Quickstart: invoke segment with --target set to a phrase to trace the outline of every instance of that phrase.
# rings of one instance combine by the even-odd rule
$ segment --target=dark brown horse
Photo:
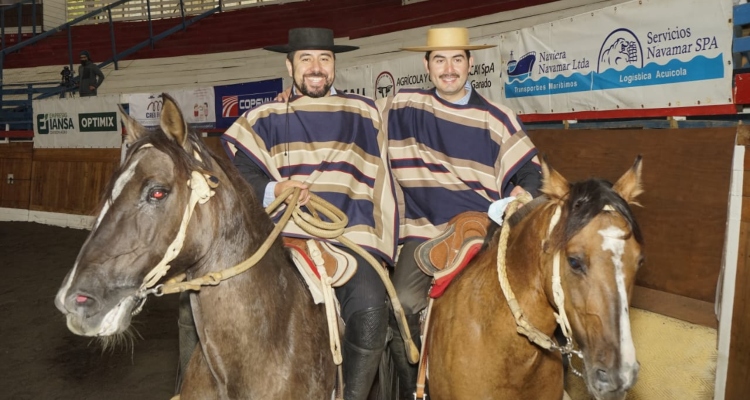
[[[642,191],[640,183],[641,163],[639,158],[633,167],[620,178],[614,186],[599,179],[570,184],[557,172],[543,165],[545,203],[520,211],[528,214],[510,229],[506,260],[507,279],[528,321],[548,338],[552,337],[557,325],[555,314],[558,310],[553,293],[553,264],[558,256],[559,278],[564,295],[563,307],[572,328],[572,337],[582,353],[585,368],[583,372],[589,392],[598,399],[623,399],[636,380],[639,368],[630,331],[629,300],[636,273],[643,261],[641,234],[629,206]],[[489,244],[434,304],[428,336],[430,396],[435,400],[492,399],[563,399],[563,364],[560,352],[542,348],[517,332],[517,324],[499,284],[498,253],[498,234],[494,234]],[[549,233],[550,226],[557,211],[560,219]]]
[[[77,335],[100,337],[123,334],[129,327],[132,314],[141,308],[148,287],[164,274],[151,272],[156,265],[170,264],[169,274],[186,273],[189,279],[234,266],[251,256],[271,232],[274,225],[235,168],[206,149],[196,135],[190,132],[175,102],[165,94],[160,130],[148,131],[125,115],[130,147],[123,163],[112,179],[105,200],[91,233],[55,299],[56,307],[66,315],[68,328]],[[189,364],[182,387],[181,399],[330,399],[334,389],[335,367],[330,350],[324,308],[314,304],[308,290],[278,238],[256,266],[215,286],[207,286],[190,296],[200,342]],[[196,204],[190,218],[188,202],[194,194],[194,187],[216,186],[212,198],[207,195]],[[184,224],[184,241],[180,244],[180,228]]]

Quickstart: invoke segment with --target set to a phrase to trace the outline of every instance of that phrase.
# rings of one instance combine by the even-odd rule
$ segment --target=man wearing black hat
[[[78,69],[79,87],[79,95],[82,97],[93,96],[97,96],[97,89],[102,83],[104,79],[104,75],[95,63],[92,62],[88,51],[85,50],[80,53],[80,65]]]
[[[335,75],[335,54],[354,50],[358,47],[334,45],[332,30],[316,28],[290,29],[288,45],[265,47],[271,51],[287,54],[286,66],[293,81],[293,92],[288,101],[267,103],[246,113],[221,138],[236,166],[266,205],[288,187],[301,188],[300,204],[305,205],[311,191],[341,209],[350,220],[343,235],[362,247],[378,259],[392,265],[395,256],[398,218],[394,189],[387,163],[387,139],[380,129],[381,119],[373,100],[356,95],[338,92],[333,86]],[[335,290],[346,327],[343,342],[344,398],[348,400],[365,399],[370,391],[386,341],[388,320],[385,286],[376,272],[362,257],[344,248],[355,257],[358,265],[357,272],[350,280]],[[314,238],[291,221],[284,229],[282,236]],[[330,241],[333,245],[342,246],[338,241]]]

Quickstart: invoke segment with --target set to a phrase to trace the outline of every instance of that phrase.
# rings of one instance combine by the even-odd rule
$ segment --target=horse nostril
[[[82,312],[86,310],[90,312],[96,309],[98,303],[93,297],[78,293],[69,296],[67,302],[69,310],[73,312]]]
[[[596,377],[599,382],[604,383],[609,383],[609,377],[607,373],[602,369],[598,369],[596,372]]]

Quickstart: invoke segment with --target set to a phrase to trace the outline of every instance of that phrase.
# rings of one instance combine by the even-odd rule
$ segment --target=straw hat
[[[329,50],[335,53],[342,53],[358,49],[359,47],[343,45],[334,45],[333,30],[322,28],[295,28],[289,30],[288,44],[263,47],[266,50],[283,53],[288,53],[299,50]]]
[[[429,29],[427,33],[427,46],[401,48],[401,50],[419,52],[446,50],[475,50],[496,47],[495,45],[469,45],[469,34],[467,28],[453,27],[448,28],[437,28]]]

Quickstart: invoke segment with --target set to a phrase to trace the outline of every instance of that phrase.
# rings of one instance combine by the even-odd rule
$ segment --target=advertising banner
[[[169,93],[177,102],[187,122],[191,127],[210,128],[214,128],[216,124],[216,110],[214,106],[215,98],[213,87],[187,89]]]
[[[245,112],[266,102],[271,101],[283,90],[282,83],[282,78],[239,84],[219,86],[214,87],[214,108],[219,111],[216,122],[216,128],[227,128],[233,124],[235,120]]]
[[[551,113],[603,110],[659,108],[732,104],[732,23],[732,8],[729,2],[709,2],[701,0],[639,0],[500,35],[503,82],[503,102],[520,114]]]
[[[128,114],[144,126],[149,127],[159,126],[159,121],[163,104],[161,93],[140,93],[136,94],[123,95],[123,102],[130,104]]]
[[[67,98],[66,99],[54,98],[32,101],[34,119],[33,121],[35,148],[119,148],[122,142],[120,125],[121,119],[118,111],[119,95]]]
[[[216,113],[214,107],[214,93],[213,88],[195,88],[181,90],[171,91],[167,93],[174,98],[187,122],[191,127],[208,128],[213,128],[216,123]],[[123,96],[129,105],[129,115],[147,127],[154,127],[159,125],[163,101],[161,93],[137,93]]]
[[[419,52],[403,52],[403,57],[376,63],[342,69],[337,72],[335,84],[336,88],[349,92],[359,93],[377,100],[394,94],[401,88],[418,88],[429,89],[433,87],[424,64],[425,53]],[[481,94],[498,102],[501,98],[501,89],[502,83],[501,76],[500,51],[498,47],[473,51],[469,54],[475,61],[469,72],[468,83]],[[476,40],[471,44],[499,44],[499,37]]]

